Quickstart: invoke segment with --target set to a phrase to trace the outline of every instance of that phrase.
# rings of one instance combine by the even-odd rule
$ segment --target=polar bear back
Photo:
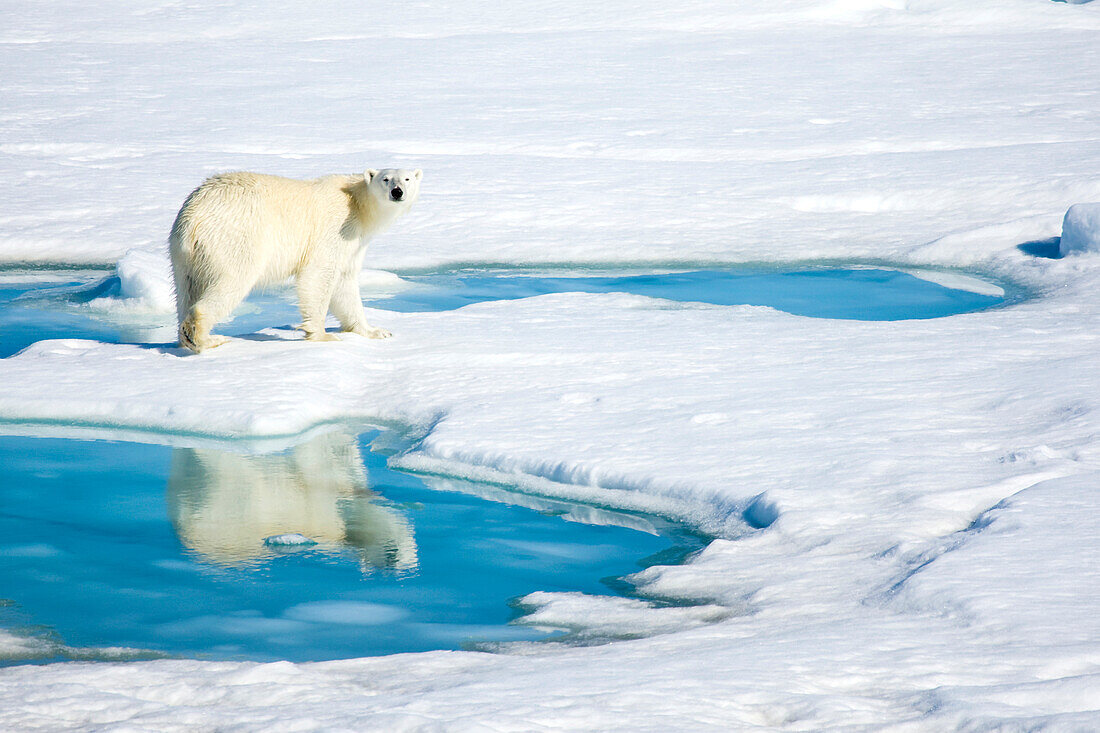
[[[296,274],[322,244],[358,239],[361,235],[353,192],[356,185],[364,186],[363,178],[351,175],[335,175],[309,180],[300,180],[248,172],[235,172],[211,176],[188,197],[176,220],[172,238],[190,250],[184,252],[194,271],[216,272],[223,276],[237,270],[237,279],[261,284],[280,281]]]

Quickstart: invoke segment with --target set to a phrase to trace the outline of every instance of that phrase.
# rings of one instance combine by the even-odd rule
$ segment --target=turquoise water
[[[557,277],[486,271],[472,271],[407,277],[416,286],[391,297],[367,302],[372,307],[405,312],[451,310],[476,302],[517,299],[552,293],[578,292],[593,293],[621,292],[681,302],[699,302],[720,305],[766,305],[792,314],[823,318],[866,320],[896,320],[940,317],[999,305],[1004,299],[944,287],[896,270],[872,269],[819,269],[774,272],[748,268],[648,274]]]
[[[682,302],[700,302],[721,305],[765,305],[798,315],[825,318],[867,320],[895,320],[939,317],[985,309],[1005,302],[1003,298],[947,288],[895,270],[877,269],[824,269],[777,271],[743,268],[655,274],[553,276],[497,270],[468,271],[405,276],[411,286],[392,295],[366,296],[369,307],[408,312],[453,310],[473,303],[524,298],[551,293],[574,292],[600,293],[623,292]],[[85,338],[111,342],[169,342],[174,340],[174,315],[129,313],[122,308],[110,313],[95,309],[93,300],[118,292],[118,278],[108,277],[93,281],[55,281],[49,287],[13,282],[0,286],[0,357],[8,357],[36,341],[51,338]],[[279,290],[252,296],[230,322],[221,324],[215,331],[229,335],[243,335],[268,327],[293,325],[300,321],[292,290]]]
[[[617,594],[625,587],[616,579],[661,559],[674,561],[701,546],[703,539],[666,520],[519,495],[486,485],[405,474],[387,468],[384,455],[368,450],[376,431],[359,436],[338,430],[277,453],[257,455],[214,448],[176,448],[127,442],[17,437],[0,439],[0,627],[39,639],[45,647],[37,653],[0,655],[0,664],[78,658],[113,658],[105,646],[139,650],[121,656],[160,654],[213,659],[320,660],[435,649],[459,649],[476,643],[546,638],[548,631],[508,624],[517,614],[509,601],[535,590]],[[285,544],[290,533],[315,544]]]

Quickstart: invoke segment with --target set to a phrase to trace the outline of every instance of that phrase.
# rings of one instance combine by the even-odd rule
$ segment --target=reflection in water
[[[545,638],[546,628],[509,624],[520,610],[507,602],[540,591],[562,591],[578,603],[575,617],[555,616],[563,628],[585,627],[590,609],[584,595],[632,594],[635,586],[621,578],[651,564],[682,561],[685,553],[703,546],[700,538],[656,515],[641,516],[509,492],[500,487],[392,471],[382,451],[407,446],[407,437],[368,430],[359,436],[327,435],[283,452],[245,455],[242,442],[231,446],[185,438],[190,450],[118,440],[0,436],[0,594],[19,605],[0,611],[0,647],[19,648],[0,664],[67,658],[115,659],[134,650],[217,659],[317,661]],[[299,534],[317,545],[268,546],[265,538]],[[47,643],[21,641],[32,626]]]
[[[211,561],[229,565],[244,565],[279,554],[279,550],[266,545],[263,539],[278,534],[299,533],[318,543],[313,549],[337,551],[347,548],[358,554],[364,572],[376,568],[411,570],[417,566],[417,547],[412,527],[401,513],[382,505],[368,487],[366,469],[354,437],[334,431],[279,453],[264,455],[244,455],[213,449],[181,448],[174,450],[167,494],[169,516],[182,544]]]

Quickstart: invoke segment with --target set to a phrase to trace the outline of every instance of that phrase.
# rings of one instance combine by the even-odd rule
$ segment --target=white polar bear
[[[306,181],[242,171],[211,176],[188,196],[177,216],[170,235],[170,252],[175,282],[180,345],[197,352],[228,342],[227,337],[209,333],[258,285],[282,281],[295,276],[305,338],[314,342],[338,338],[324,330],[326,315],[330,311],[339,319],[343,330],[372,338],[386,338],[390,332],[367,324],[357,282],[368,240],[407,212],[418,196],[422,170],[370,169],[363,175],[332,175]]]

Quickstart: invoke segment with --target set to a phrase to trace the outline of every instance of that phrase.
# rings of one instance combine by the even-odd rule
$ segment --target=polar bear
[[[367,324],[357,282],[368,240],[407,212],[418,197],[422,170],[369,169],[362,175],[331,175],[305,181],[242,171],[211,176],[189,195],[173,223],[169,247],[175,283],[180,345],[197,353],[225,343],[229,338],[209,333],[257,286],[296,277],[302,326],[309,341],[324,341],[338,338],[325,331],[325,317],[330,310],[340,322],[343,330],[371,338],[387,338],[390,332]]]

